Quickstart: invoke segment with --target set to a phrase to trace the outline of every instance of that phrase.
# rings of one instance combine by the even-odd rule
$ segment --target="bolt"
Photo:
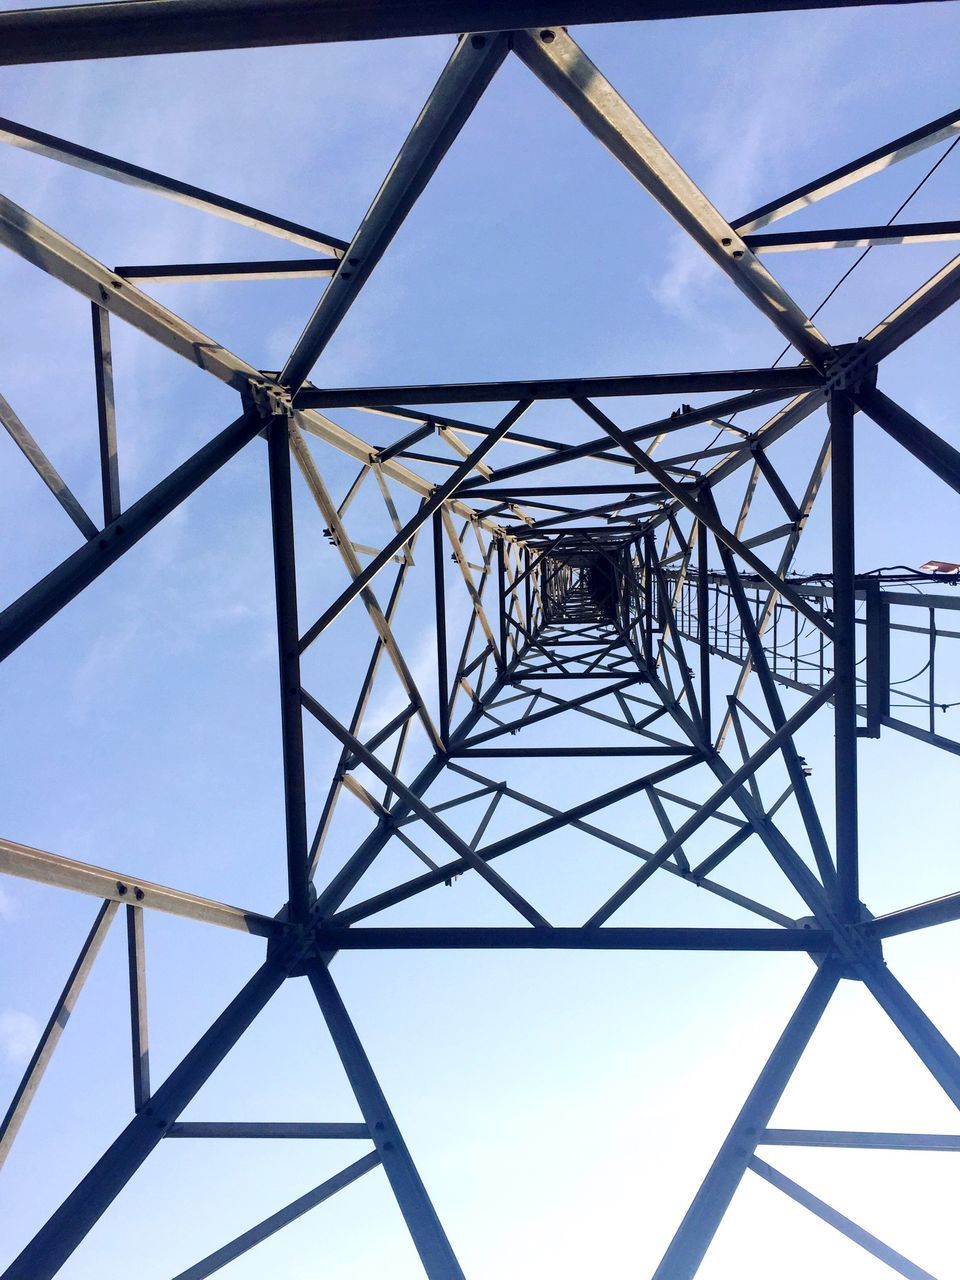
[[[555,31],[548,29],[540,31],[540,38],[543,43],[548,44],[554,41],[555,37]]]
[[[140,887],[135,887],[134,892],[134,896],[138,901],[142,901],[144,898],[144,892]]]
[[[738,260],[744,256],[744,250],[733,250],[733,257]]]
[[[127,886],[121,882],[118,881],[116,887],[118,895],[124,896],[127,892]]]
[[[730,237],[726,237],[721,240],[722,247],[730,247],[732,241]]]
[[[487,41],[485,36],[481,35],[473,35],[471,38],[471,44],[474,49],[483,49],[486,45]]]

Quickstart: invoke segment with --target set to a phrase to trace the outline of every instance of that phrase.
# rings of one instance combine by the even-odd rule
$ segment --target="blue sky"
[[[341,955],[334,972],[468,1276],[639,1276],[651,1271],[811,971],[805,956],[451,955]],[[3,836],[272,913],[283,901],[282,803],[265,450],[256,443],[2,666]],[[327,385],[618,373],[772,363],[783,342],[517,60],[507,61],[312,376]],[[0,113],[349,238],[450,52],[450,39],[3,69]],[[960,15],[952,5],[920,6],[581,29],[573,34],[719,208],[730,217],[953,107]],[[271,1144],[259,1164],[236,1144],[164,1143],[62,1271],[71,1279],[126,1272],[169,1277],[357,1156],[353,1144]],[[123,938],[116,923],[2,1175],[3,1258],[13,1257],[131,1115]],[[96,424],[87,303],[7,254],[0,261],[0,387],[90,511],[97,512]],[[844,983],[776,1117],[785,1126],[951,1130],[952,1109],[861,990]],[[278,242],[15,150],[0,154],[0,189],[108,264],[278,255]],[[861,747],[864,898],[878,911],[957,889],[952,762],[891,734]],[[353,1120],[357,1114],[305,982],[289,982],[183,1118]],[[776,1152],[777,1165],[941,1277],[956,1265],[952,1215],[960,1180],[950,1155]],[[236,396],[136,333],[114,325],[122,494],[129,503],[237,414]],[[5,878],[0,885],[0,1087],[10,1093],[95,912],[94,900]],[[161,1080],[261,959],[258,940],[154,916],[147,920],[152,1066]],[[302,1274],[303,1257],[332,1280],[421,1274],[382,1174],[376,1172],[234,1265],[233,1275]],[[858,568],[960,557],[954,508],[913,460],[859,423]],[[705,1278],[875,1274],[880,1266],[756,1180],[746,1182],[701,1272]],[[319,293],[316,282],[156,287],[155,296],[262,368],[278,367],[290,350]],[[13,598],[76,547],[75,530],[7,440],[0,483],[5,601]],[[568,833],[510,863],[510,876],[558,922],[579,922],[624,877],[622,861]],[[877,249],[819,319],[831,341],[854,340],[948,259],[950,246]],[[947,315],[889,361],[881,387],[955,442],[956,315]],[[886,945],[892,968],[956,1043],[960,1025],[950,965],[959,925]],[[346,715],[372,629],[360,613],[347,615],[304,665],[307,688]],[[886,220],[939,151],[906,162],[796,218],[797,227]],[[345,580],[301,485],[296,489],[303,621],[310,622]],[[751,923],[742,913],[657,876],[623,923]],[[513,923],[490,893],[467,878],[383,919],[385,923]],[[853,258],[841,251],[771,257],[771,269],[809,310]],[[952,156],[909,209],[914,219],[956,216],[960,161]],[[418,677],[430,679],[430,630],[414,591],[397,627]],[[819,799],[830,813],[830,719],[804,739]],[[808,571],[827,567],[828,507],[818,507],[796,563]],[[571,796],[586,780],[543,766],[524,772],[531,793]],[[808,464],[825,426],[818,417],[782,445],[784,463]],[[306,736],[314,799],[337,750],[310,725]],[[356,473],[350,461],[321,446],[316,461],[338,498]],[[759,860],[742,861],[728,881],[781,892]],[[364,833],[361,815],[350,809],[330,852],[341,859]],[[574,416],[540,406],[532,424],[583,431]],[[374,417],[361,428],[377,444],[393,437],[392,425]],[[481,406],[476,420],[496,422],[499,406]]]

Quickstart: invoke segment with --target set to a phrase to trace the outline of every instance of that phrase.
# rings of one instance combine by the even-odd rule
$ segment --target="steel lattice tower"
[[[555,948],[808,952],[814,973],[656,1272],[656,1280],[693,1277],[745,1173],[756,1173],[906,1277],[929,1274],[761,1159],[757,1148],[781,1145],[960,1150],[958,1135],[770,1129],[772,1113],[841,979],[863,984],[953,1103],[960,1107],[960,1057],[884,963],[883,939],[960,918],[960,893],[875,917],[860,898],[858,848],[858,738],[899,733],[957,755],[960,744],[938,731],[932,662],[941,613],[959,607],[933,572],[919,595],[855,571],[854,418],[874,425],[954,491],[960,491],[960,454],[881,390],[883,361],[960,297],[959,257],[860,337],[823,334],[763,264],[772,250],[960,239],[960,222],[770,232],[769,224],[960,132],[960,111],[925,124],[730,223],[720,214],[579,47],[561,23],[813,8],[797,3],[453,3],[449,5],[124,0],[120,3],[0,14],[0,64],[465,31],[355,235],[345,241],[11,121],[0,121],[0,141],[145,189],[298,245],[309,258],[109,269],[8,199],[0,199],[0,243],[91,303],[104,518],[88,516],[6,400],[0,419],[85,539],[79,549],[0,614],[0,658],[6,658],[242,450],[263,449],[269,478],[281,699],[288,901],[279,913],[238,908],[2,839],[0,870],[101,899],[94,924],[2,1125],[0,1159],[7,1153],[111,921],[124,906],[130,962],[135,1115],[5,1274],[9,1280],[53,1277],[151,1152],[168,1136],[364,1137],[371,1152],[182,1274],[205,1277],[368,1171],[382,1165],[425,1270],[435,1280],[463,1274],[329,970],[332,958],[348,949]],[[633,176],[786,340],[799,362],[781,367],[451,385],[326,388],[309,381],[314,366],[493,77],[507,57],[519,59]],[[362,1124],[181,1123],[180,1115],[285,980],[306,975],[363,1115]],[[110,333],[117,320],[133,327],[236,391],[240,415],[132,506],[120,504]],[[147,1069],[143,920],[154,909],[263,937],[264,963],[166,1080],[152,1088]],[[313,315],[281,371],[258,370],[140,291],[138,280],[325,277]],[[581,925],[557,927],[498,870],[497,859],[562,830],[586,833],[623,851],[636,865],[606,902],[585,903]],[[615,915],[659,871],[755,915],[751,928],[620,927]],[[480,878],[516,912],[516,927],[382,927],[377,914],[464,875]],[[365,611],[376,634],[350,718],[331,713],[329,690],[306,674],[307,655],[346,610]],[[293,471],[299,473],[350,579],[318,618],[304,618],[298,600]],[[522,762],[539,758],[628,760],[636,772],[612,789],[597,767],[592,798],[564,807],[523,791]],[[805,904],[798,920],[723,884],[722,866],[752,840]],[[891,645],[921,621],[932,668],[917,724],[891,707]],[[432,610],[437,640],[433,685],[421,688],[393,628],[411,581]],[[836,825],[825,824],[796,735],[812,717],[833,718]],[[801,536],[821,487],[829,488],[833,558],[816,580],[790,575]],[[341,749],[312,827],[304,723],[317,721]],[[525,431],[525,411],[550,400],[575,405],[583,428],[574,442]],[[817,451],[808,474],[783,473],[769,451],[803,422],[820,421]],[[603,828],[600,815],[628,802],[654,816],[663,838],[652,850]],[[369,810],[369,832],[355,849],[329,853],[338,806],[347,793]],[[365,544],[350,509],[360,491],[378,493],[393,532],[379,547]],[[624,428],[611,404],[667,395],[685,398],[669,416]],[[425,866],[370,893],[363,878],[400,844]],[[340,410],[376,415],[395,429],[391,444],[373,446],[336,421]],[[326,449],[355,460],[356,481],[337,501],[318,460]],[[373,732],[366,728],[387,671],[404,691],[403,708]],[[511,835],[484,840],[493,814],[504,801],[527,816]],[[457,405],[501,404],[494,428],[458,415]],[[751,506],[760,486],[778,507],[773,525]],[[721,446],[688,445],[697,426],[716,431]],[[480,826],[467,828],[460,806],[482,799]],[[762,408],[769,417],[749,431],[731,420]],[[804,841],[788,838],[779,811],[794,812]],[[707,832],[712,852],[696,860],[687,849]],[[510,783],[490,776],[489,760],[512,770]],[[690,813],[673,825],[665,799]],[[772,774],[786,780],[774,798],[764,781]]]

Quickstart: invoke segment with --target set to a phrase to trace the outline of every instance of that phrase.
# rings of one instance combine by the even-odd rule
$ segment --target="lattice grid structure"
[[[960,454],[877,387],[882,362],[960,297],[959,257],[855,341],[831,342],[763,265],[771,251],[958,239],[960,222],[770,232],[767,226],[908,156],[960,136],[960,111],[930,122],[736,220],[723,218],[562,26],[532,23],[662,16],[662,5],[486,5],[498,28],[463,35],[355,235],[340,239],[11,121],[0,119],[0,140],[235,221],[310,252],[302,259],[106,267],[7,198],[0,203],[0,243],[91,303],[103,493],[102,520],[85,511],[10,405],[0,399],[0,419],[85,540],[78,550],[0,614],[0,657],[7,657],[243,449],[266,447],[272,520],[285,789],[287,902],[282,911],[247,910],[3,840],[0,870],[102,899],[94,924],[3,1122],[0,1159],[8,1152],[110,923],[124,907],[129,948],[135,1112],[125,1129],[7,1271],[8,1280],[53,1277],[138,1168],[165,1137],[364,1137],[371,1152],[182,1274],[206,1277],[370,1170],[382,1166],[428,1276],[450,1280],[463,1274],[330,973],[331,959],[346,949],[563,948],[808,952],[815,973],[656,1271],[656,1280],[693,1277],[745,1173],[753,1171],[906,1277],[929,1274],[761,1159],[756,1149],[775,1145],[960,1150],[960,1135],[770,1129],[773,1111],[841,979],[863,984],[955,1105],[960,1106],[960,1057],[883,962],[883,939],[960,918],[960,894],[875,917],[859,898],[857,738],[896,732],[957,755],[960,748],[937,724],[936,641],[956,637],[942,617],[958,607],[939,574],[925,576],[920,594],[854,571],[854,418],[868,419],[951,489],[960,492]],[[314,366],[486,88],[506,58],[517,58],[558,97],[784,337],[800,362],[783,367],[455,385],[325,388],[309,381]],[[483,6],[351,6],[173,1],[0,14],[0,63],[488,28]],[[306,974],[364,1118],[362,1124],[182,1123],[180,1114],[286,979]],[[124,509],[119,489],[110,332],[119,320],[233,388],[241,414],[145,496]],[[167,1079],[155,1086],[148,1075],[143,920],[154,909],[259,936],[268,944],[263,965]],[[259,371],[141,291],[152,281],[325,278],[316,310],[281,371]],[[582,924],[554,925],[495,863],[561,830],[592,837],[624,853],[633,868],[607,900],[585,903]],[[755,927],[620,927],[615,915],[658,871],[753,914]],[[414,927],[367,924],[384,911],[468,875],[481,878],[518,916],[516,927]],[[309,493],[349,580],[317,619],[300,616],[294,533],[294,493]],[[321,664],[308,665],[342,614],[364,609],[375,634],[350,718],[333,714]],[[762,850],[806,907],[799,920],[723,883],[723,866],[747,845]],[[836,828],[828,830],[796,735],[815,716],[833,718]],[[428,689],[395,636],[394,622],[410,585],[436,620],[436,662]],[[579,761],[593,794],[570,807],[524,791],[524,763],[536,758]],[[822,486],[830,490],[833,563],[818,579],[790,575],[803,530]],[[312,794],[305,765],[304,724],[316,722],[340,745],[339,762],[322,797]],[[575,405],[583,428],[574,441],[524,430],[527,409],[550,400]],[[928,646],[921,684],[891,707],[891,650],[902,641]],[[629,428],[616,422],[623,405],[659,395],[720,397]],[[663,840],[651,849],[604,828],[601,817],[627,804],[656,823]],[[811,420],[820,423],[806,473],[780,469],[774,445]],[[369,832],[356,849],[334,848],[337,814],[346,802],[369,810]],[[341,410],[376,415],[395,435],[374,447],[335,420]],[[338,501],[323,473],[332,450],[356,462],[356,480]],[[505,406],[494,428],[441,410],[486,403]],[[633,773],[612,789],[593,759],[623,758]],[[806,7],[770,4],[671,7],[687,14]],[[512,834],[484,840],[500,806],[516,818]],[[373,730],[387,686],[403,705]],[[789,808],[803,843],[782,829]],[[708,840],[706,856],[690,853],[694,837]],[[482,800],[479,825],[461,811]],[[667,802],[690,814],[674,826]]]

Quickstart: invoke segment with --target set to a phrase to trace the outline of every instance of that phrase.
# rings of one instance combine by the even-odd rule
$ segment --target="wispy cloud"
[[[16,918],[20,913],[20,904],[17,898],[7,890],[0,883],[0,919],[10,920]]]
[[[704,73],[721,65],[725,70],[696,117],[697,123],[681,137],[680,163],[696,173],[706,195],[727,217],[735,217],[772,195],[785,179],[784,138],[789,132],[793,151],[821,137],[841,99],[860,91],[856,83],[846,85],[835,76],[832,56],[844,42],[844,25],[838,22],[826,31],[798,25],[793,39],[762,49],[738,46],[729,41],[717,42],[703,59]],[[652,287],[655,298],[664,308],[689,320],[710,325],[703,308],[704,297],[723,284],[720,273],[706,255],[686,234],[676,233],[672,239],[663,271]],[[730,109],[738,99],[735,86],[750,85],[750,113]],[[794,136],[791,121],[803,121],[803,132]]]
[[[21,1065],[29,1059],[35,1048],[41,1032],[40,1024],[31,1014],[17,1010],[8,1010],[0,1013],[0,1053],[6,1062],[12,1065]]]

